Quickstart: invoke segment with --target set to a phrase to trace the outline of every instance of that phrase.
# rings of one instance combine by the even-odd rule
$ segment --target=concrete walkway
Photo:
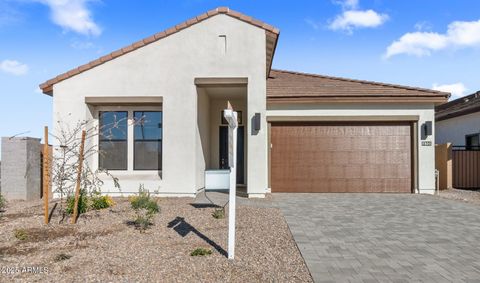
[[[291,231],[313,277],[315,282],[480,282],[480,205],[469,204],[425,195],[367,194],[273,194],[273,203],[283,211]]]

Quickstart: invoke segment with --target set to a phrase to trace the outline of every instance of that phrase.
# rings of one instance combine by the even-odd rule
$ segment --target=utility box
[[[1,152],[1,194],[8,200],[35,200],[41,198],[41,148],[40,139],[28,137],[2,137]]]

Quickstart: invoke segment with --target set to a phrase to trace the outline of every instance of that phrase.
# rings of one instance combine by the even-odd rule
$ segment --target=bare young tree
[[[86,132],[86,140],[84,150],[84,161],[81,176],[81,190],[88,194],[92,194],[101,193],[101,189],[104,184],[105,176],[113,181],[114,186],[120,190],[120,185],[117,178],[108,172],[108,170],[100,168],[96,169],[92,168],[91,160],[99,155],[106,154],[100,150],[98,145],[95,141],[96,137],[101,136],[105,139],[113,138],[113,131],[122,131],[126,130],[119,126],[126,118],[118,119],[115,117],[113,122],[99,127],[97,121],[91,120],[79,121],[74,125],[58,122],[56,134],[50,134],[53,138],[53,148],[51,174],[53,189],[53,193],[60,196],[60,209],[63,211],[62,205],[64,198],[73,195],[77,176],[78,162],[80,154],[81,134],[84,129]]]

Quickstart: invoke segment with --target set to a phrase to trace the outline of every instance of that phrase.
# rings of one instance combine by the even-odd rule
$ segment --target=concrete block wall
[[[12,138],[6,137],[2,137],[2,145],[1,147],[2,159],[0,171],[1,179],[1,194],[8,200],[33,200],[41,198],[41,155],[40,157],[41,148],[40,139],[28,137],[18,137]]]

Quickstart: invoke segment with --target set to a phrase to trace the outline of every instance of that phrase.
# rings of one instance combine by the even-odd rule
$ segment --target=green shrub
[[[114,205],[115,204],[111,197],[106,195],[102,195],[99,193],[93,193],[90,199],[90,208],[97,210],[108,208]]]
[[[216,219],[221,219],[225,218],[225,211],[222,207],[221,209],[215,209],[213,213],[212,212],[212,216]]]
[[[14,236],[19,240],[24,241],[28,239],[28,235],[25,229],[16,229],[14,232]]]
[[[2,194],[0,192],[0,212],[1,212],[5,209],[6,205],[6,201]]]
[[[134,196],[130,198],[131,207],[135,210],[139,210],[144,209],[148,211],[149,213],[153,214],[157,213],[161,210],[160,209],[157,202],[153,199],[150,197],[150,193],[146,190],[144,188],[142,184],[140,187],[138,196]]]
[[[152,219],[153,221],[153,215],[151,214],[147,214],[137,213],[137,215],[134,221],[134,223],[135,227],[141,231],[144,231],[153,225]]]
[[[134,209],[136,216],[135,220],[133,222],[135,226],[142,231],[146,230],[149,226],[153,225],[153,219],[154,215],[160,211],[159,205],[156,200],[152,199],[149,192],[145,190],[143,185],[140,185],[139,194],[135,196],[130,197],[130,202],[132,209]]]
[[[204,256],[212,254],[212,251],[210,249],[202,248],[197,248],[193,251],[192,251],[190,255],[193,256]]]
[[[84,213],[87,212],[89,205],[89,201],[86,193],[83,189],[82,191],[81,189],[78,204],[78,213],[79,215]],[[72,195],[68,197],[67,198],[67,203],[66,212],[69,214],[73,214],[75,201],[75,197],[76,196]]]

